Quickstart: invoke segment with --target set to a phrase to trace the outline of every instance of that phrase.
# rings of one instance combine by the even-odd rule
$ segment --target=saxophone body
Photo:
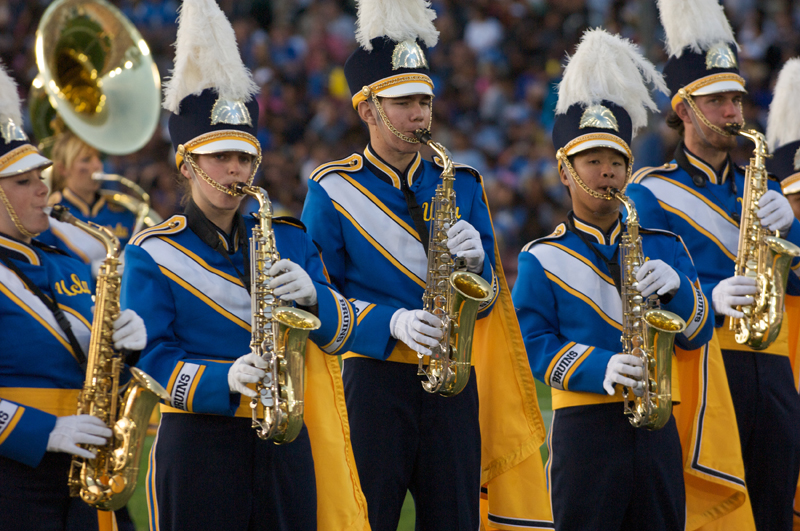
[[[236,183],[232,188],[236,193],[250,195],[258,201],[259,209],[257,213],[258,223],[253,229],[250,241],[251,293],[251,351],[260,356],[268,365],[264,378],[255,384],[257,394],[250,403],[253,428],[261,439],[270,439],[277,444],[291,443],[301,431],[303,424],[304,404],[306,343],[310,332],[322,326],[319,319],[310,313],[293,307],[274,296],[270,283],[269,269],[280,259],[272,226],[272,205],[266,193],[262,188],[247,186],[243,183]]]
[[[616,192],[615,197],[622,202],[628,213],[626,228],[620,243],[621,283],[621,293],[623,312],[623,329],[621,338],[623,353],[639,357],[643,362],[644,384],[641,397],[635,395],[629,399],[628,388],[623,388],[624,411],[632,426],[656,430],[662,428],[668,421],[672,411],[671,376],[674,336],[686,329],[685,321],[675,314],[661,309],[658,298],[654,293],[645,301],[637,289],[636,273],[644,262],[638,217],[633,201],[621,192]]]
[[[96,452],[94,460],[73,456],[68,482],[71,496],[80,496],[83,501],[100,510],[112,511],[123,507],[133,494],[138,476],[142,448],[152,410],[159,400],[169,400],[169,396],[160,384],[138,368],[130,368],[132,379],[125,385],[120,385],[120,375],[125,366],[124,353],[113,349],[113,323],[121,313],[119,304],[121,277],[119,270],[120,243],[108,228],[79,221],[60,205],[55,205],[50,216],[74,225],[101,241],[106,249],[106,256],[97,278],[95,308],[87,360],[85,383],[79,395],[77,414],[88,414],[100,418],[114,433],[105,446],[81,445]]]
[[[751,140],[755,145],[754,154],[745,170],[745,181],[737,257],[735,261],[735,275],[755,278],[758,291],[754,296],[754,304],[737,307],[745,316],[741,318],[731,318],[729,327],[734,333],[736,342],[757,350],[765,349],[774,342],[780,332],[783,316],[785,293],[792,260],[800,254],[800,248],[770,232],[767,228],[761,226],[757,213],[759,200],[768,190],[768,176],[765,166],[765,160],[768,156],[767,145],[764,135],[754,130],[737,130],[738,134]]]
[[[427,367],[424,366],[424,357],[420,355],[418,374],[427,378],[421,382],[425,391],[452,397],[463,390],[470,378],[473,333],[479,307],[481,303],[491,298],[491,286],[480,276],[464,270],[463,260],[455,262],[447,246],[447,231],[457,222],[454,183],[454,166],[444,147],[432,140],[429,130],[418,130],[414,133],[420,141],[432,148],[441,159],[444,167],[441,183],[437,186],[431,209],[431,222],[428,253],[428,271],[425,291],[423,295],[423,309],[437,316],[443,322],[443,336],[438,345],[434,346]]]

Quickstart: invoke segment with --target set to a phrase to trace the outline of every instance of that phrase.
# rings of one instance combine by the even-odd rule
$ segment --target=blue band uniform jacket
[[[687,496],[687,529],[704,529],[749,530],[755,527],[744,484],[744,468],[740,446],[729,442],[738,439],[735,416],[721,350],[750,350],[746,346],[736,343],[725,319],[717,315],[713,340],[702,349],[681,353],[679,362],[688,366],[682,372],[691,375],[691,385],[688,376],[681,383],[687,397],[674,411],[684,449],[685,477]],[[729,160],[719,173],[681,144],[683,164],[676,160],[659,167],[647,167],[638,171],[626,191],[640,206],[642,223],[677,232],[682,236],[695,262],[702,289],[710,302],[713,289],[720,281],[734,275],[734,258],[738,251],[739,224],[744,186],[744,171]],[[777,340],[762,353],[788,356],[788,326],[783,326]],[[781,236],[795,244],[800,243],[800,227],[795,219],[789,232]],[[798,293],[797,262],[789,279],[788,293]],[[780,193],[780,184],[769,180],[768,187]],[[692,177],[703,180],[705,186],[697,187]]]
[[[122,291],[122,306],[135,309],[144,319],[148,330],[148,343],[137,365],[161,383],[171,397],[170,404],[162,405],[162,411],[250,417],[249,398],[229,391],[227,377],[232,362],[249,351],[251,312],[251,298],[235,270],[247,267],[243,248],[235,247],[238,237],[220,238],[226,251],[234,246],[228,260],[201,240],[187,225],[186,216],[176,215],[161,224],[138,233],[125,249],[126,268]],[[306,356],[305,423],[308,429],[314,456],[318,498],[317,509],[319,527],[360,530],[368,528],[365,501],[359,485],[349,440],[349,430],[338,363],[334,355],[346,350],[353,341],[355,333],[355,313],[351,304],[331,287],[315,244],[298,221],[275,219],[273,227],[279,255],[301,265],[314,282],[318,298],[318,313],[322,327],[310,333]],[[250,216],[244,216],[248,234],[257,222]]]
[[[561,224],[552,235],[533,242],[525,247],[519,258],[519,272],[512,296],[519,319],[533,375],[552,388],[554,408],[622,401],[621,389],[613,397],[606,394],[602,386],[609,359],[623,350],[620,339],[622,330],[622,302],[608,268],[587,246],[581,238]],[[660,259],[677,271],[681,280],[680,287],[662,308],[678,315],[688,324],[686,330],[676,336],[675,343],[686,348],[697,348],[710,340],[712,333],[711,309],[697,282],[696,273],[687,251],[678,237],[670,233],[642,228],[640,232],[645,259]],[[612,259],[619,245],[623,226],[618,220],[608,235],[595,226],[574,217],[575,230],[580,231],[606,259]]]
[[[322,250],[322,256],[332,282],[356,306],[359,334],[344,357],[363,356],[395,362],[417,364],[417,353],[391,337],[389,326],[392,315],[400,308],[420,309],[427,276],[427,259],[402,189],[404,178],[422,211],[425,222],[430,228],[431,202],[443,171],[439,161],[429,162],[416,155],[403,176],[375,154],[370,145],[362,153],[322,165],[311,174],[302,220]],[[526,362],[524,348],[497,249],[481,176],[473,169],[456,163],[455,185],[457,216],[469,222],[481,235],[485,256],[482,276],[492,287],[492,298],[480,307],[473,342],[473,360],[476,370],[480,407],[482,485],[481,514],[483,529],[553,529],[539,446],[544,442],[544,430],[532,376]]]
[[[66,335],[59,326],[50,310],[23,282],[12,270],[0,261],[0,299],[1,311],[0,342],[2,349],[0,360],[0,454],[33,467],[38,465],[45,453],[49,435],[55,426],[56,418],[76,414],[78,394],[84,383],[84,373]],[[92,282],[87,266],[71,257],[0,235],[0,251],[7,257],[48,297],[54,296],[69,322],[81,347],[86,353],[89,343],[92,315]]]

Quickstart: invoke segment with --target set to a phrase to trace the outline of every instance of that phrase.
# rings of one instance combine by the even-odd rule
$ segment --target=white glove
[[[251,389],[246,386],[247,383],[255,383],[262,379],[266,374],[267,362],[262,359],[259,355],[251,352],[238,358],[232,365],[227,375],[229,388],[231,392],[237,392],[252,398],[257,395],[255,390]]]
[[[308,273],[298,264],[286,259],[281,259],[272,266],[269,271],[269,275],[273,277],[270,282],[270,286],[274,291],[275,296],[287,301],[296,301],[300,306],[310,307],[317,304],[317,296],[316,289]]]
[[[463,220],[459,220],[456,224],[451,227],[447,232],[448,239],[447,244],[449,251],[455,256],[464,258],[467,264],[467,268],[470,272],[477,273],[482,273],[485,254],[482,245],[480,233],[470,224]]]
[[[78,447],[77,444],[89,444],[97,446],[105,445],[108,439],[113,433],[102,420],[91,415],[84,414],[61,417],[56,420],[55,426],[49,437],[46,450],[52,452],[61,452],[75,455],[89,459],[93,459],[95,454],[85,449]]]
[[[739,318],[744,317],[743,313],[735,309],[736,306],[744,306],[753,304],[754,298],[747,295],[752,295],[757,293],[756,280],[752,278],[740,276],[733,276],[725,279],[718,283],[712,292],[712,302],[714,311],[718,314]]]
[[[757,215],[760,220],[762,227],[766,227],[771,231],[778,231],[785,233],[790,229],[794,219],[794,214],[790,204],[787,198],[775,190],[769,190],[759,199]]]
[[[614,384],[620,384],[632,389],[637,396],[641,396],[643,392],[643,384],[642,380],[643,368],[643,361],[639,358],[632,355],[619,353],[612,356],[609,360],[606,371],[603,386],[607,393],[612,396],[615,394]]]
[[[677,272],[671,267],[661,260],[648,260],[641,266],[635,276],[638,283],[637,289],[641,294],[645,298],[654,293],[659,295],[672,294],[680,287],[680,278]]]
[[[143,320],[133,309],[127,309],[122,311],[120,315],[113,324],[114,332],[112,336],[114,343],[114,347],[118,350],[126,349],[135,351],[144,349],[147,343],[147,337],[146,328]]]
[[[436,346],[443,335],[442,329],[443,323],[439,318],[432,314],[423,310],[413,310],[399,309],[393,314],[390,324],[391,336],[401,341],[420,354],[429,356],[433,353],[428,347]]]

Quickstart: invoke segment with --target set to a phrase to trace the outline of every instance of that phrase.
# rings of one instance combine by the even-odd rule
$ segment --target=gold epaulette
[[[362,169],[363,165],[363,160],[361,155],[357,154],[353,154],[347,158],[329,162],[321,165],[312,172],[309,179],[318,182],[326,175],[338,171],[353,172]]]
[[[137,233],[129,243],[131,245],[139,246],[148,238],[152,236],[166,235],[171,234],[176,234],[184,230],[187,226],[186,216],[179,214],[173,216],[159,224],[141,231]]]
[[[528,243],[523,247],[521,252],[527,252],[536,244],[543,241],[557,239],[563,236],[567,232],[565,223],[560,223],[555,229],[552,233],[546,236],[539,238]]]
[[[664,165],[652,167],[644,167],[634,173],[631,182],[635,183],[639,183],[647,176],[654,173],[668,172],[675,171],[679,166],[674,163],[665,163]]]

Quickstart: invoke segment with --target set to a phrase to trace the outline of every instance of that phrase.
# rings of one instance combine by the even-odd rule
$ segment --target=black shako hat
[[[385,37],[371,38],[372,51],[368,51],[361,47],[357,48],[346,61],[344,68],[345,75],[352,95],[353,108],[356,108],[361,101],[365,101],[369,96],[362,89],[367,86],[378,97],[397,97],[415,94],[424,94],[433,95],[433,83],[428,74],[429,66],[427,46],[418,40],[397,43]]]
[[[564,149],[567,156],[596,147],[608,147],[621,152],[630,160],[631,154],[630,145],[633,134],[632,124],[630,116],[625,109],[607,100],[603,100],[599,103],[592,105],[574,104],[570,106],[566,113],[556,115],[552,133],[553,143],[556,150]]]

